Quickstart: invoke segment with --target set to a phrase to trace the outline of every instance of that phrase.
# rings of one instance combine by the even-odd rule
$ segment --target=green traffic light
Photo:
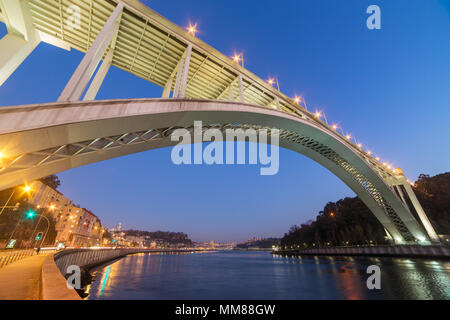
[[[35,211],[30,211],[27,213],[27,217],[29,218],[33,218],[35,215]]]

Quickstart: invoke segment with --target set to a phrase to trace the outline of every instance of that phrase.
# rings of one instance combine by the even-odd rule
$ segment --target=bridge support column
[[[180,86],[181,82],[182,72],[185,60],[185,59],[186,58],[182,57],[179,63],[175,81],[175,85],[173,93],[173,98],[177,98],[179,94]]]
[[[111,15],[84,57],[77,68],[69,81],[58,99],[59,102],[66,101],[78,101],[86,88],[89,81],[111,42],[117,33],[119,26],[120,19],[124,6],[122,2],[119,2]],[[94,91],[94,87],[91,91],[91,96]]]
[[[111,65],[112,61],[113,55],[114,50],[111,48],[108,52],[105,58],[95,76],[84,97],[83,100],[87,101],[88,100],[95,100],[95,98]]]
[[[37,38],[27,41],[19,36],[12,34],[6,34],[0,41],[0,48],[2,48],[0,52],[0,85],[2,85],[12,74],[21,64],[36,47],[39,43],[41,41]]]
[[[0,7],[2,11],[3,17],[9,33],[0,40],[0,87],[21,64],[36,47],[40,42],[40,38],[33,25],[31,14],[28,7],[28,1],[20,0],[0,0]]]
[[[439,238],[433,227],[416,196],[413,190],[407,181],[404,183],[398,186],[402,196],[409,199],[413,207],[409,209],[415,211],[427,233],[431,241],[436,243],[440,242]],[[406,191],[406,195],[403,194],[401,186]],[[406,202],[405,200],[405,204],[408,205]]]
[[[241,103],[245,103],[244,95],[243,90],[243,79],[242,74],[239,74],[239,95],[240,101]]]
[[[234,81],[230,84],[229,89],[229,101],[234,101],[234,97],[233,86]]]
[[[177,73],[176,80],[173,97],[176,98],[184,98],[185,94],[186,87],[189,68],[190,63],[190,59],[192,51],[192,45],[193,44],[189,43],[187,48],[181,59],[177,68]]]
[[[178,98],[184,98],[185,96],[186,87],[188,74],[189,71],[190,61],[192,50],[192,45],[193,44],[189,43],[187,50],[186,56],[184,60],[183,71],[181,82],[181,88]]]
[[[171,77],[166,84],[163,90],[162,98],[169,98],[170,96],[172,86],[173,82],[173,78]]]

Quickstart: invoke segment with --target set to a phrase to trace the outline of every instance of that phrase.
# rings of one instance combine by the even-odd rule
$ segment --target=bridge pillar
[[[432,243],[440,243],[439,238],[435,231],[422,207],[409,183],[400,168],[396,168],[395,171],[396,175],[390,179],[389,183],[391,184],[391,187],[401,201],[406,210],[416,222],[418,224],[423,228],[426,235]]]
[[[187,50],[186,56],[184,60],[183,68],[183,72],[181,80],[181,88],[179,93],[178,98],[184,98],[185,96],[186,87],[188,74],[189,71],[190,61],[192,50],[192,45],[193,44],[189,43]]]
[[[242,74],[239,74],[239,95],[240,101],[241,103],[245,103],[243,89],[243,79]]]
[[[229,89],[229,101],[234,101],[234,96],[233,87],[234,81],[230,84]]]
[[[59,102],[66,101],[78,101],[86,88],[89,81],[111,42],[117,33],[119,27],[120,19],[124,6],[122,2],[118,4],[91,46],[80,63],[58,99]],[[90,94],[91,96],[95,91],[95,87],[93,87]],[[100,75],[97,81],[103,80],[102,76]],[[100,87],[101,81],[95,85]]]
[[[177,71],[176,80],[173,96],[175,98],[183,98],[185,97],[185,93],[187,81],[188,74],[190,63],[190,59],[192,51],[192,45],[193,44],[189,43],[187,48],[180,61],[177,67]]]
[[[110,48],[105,58],[95,76],[84,97],[83,100],[87,101],[88,100],[95,100],[95,98],[107,73],[111,65],[114,51],[112,48]]]
[[[28,1],[20,0],[0,0],[0,5],[3,15],[3,19],[6,25],[8,32],[9,33],[0,40],[0,48],[2,48],[0,52],[0,87],[9,77],[21,64],[36,47],[40,42],[40,38],[38,33],[34,28],[30,12],[28,6]]]
[[[163,90],[162,98],[169,98],[170,96],[172,86],[173,82],[173,79],[174,78],[170,77]]]
[[[397,186],[405,199],[405,204],[412,208],[409,210],[414,210],[419,218],[429,237],[431,241],[436,243],[440,243],[439,238],[427,216],[410,185],[406,180],[403,184]],[[402,188],[406,191],[406,195],[403,195]],[[412,205],[408,205],[408,199]]]

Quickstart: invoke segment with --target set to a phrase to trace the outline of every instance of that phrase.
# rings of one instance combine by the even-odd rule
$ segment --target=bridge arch
[[[429,231],[429,221],[415,218],[405,201],[407,185],[402,175],[388,174],[376,166],[346,139],[306,115],[299,117],[278,110],[236,102],[190,99],[127,99],[98,101],[53,103],[0,108],[0,144],[4,157],[0,175],[0,190],[83,165],[138,152],[174,145],[170,138],[170,133],[177,128],[192,129],[195,120],[202,120],[204,128],[214,127],[224,130],[229,127],[276,128],[280,130],[280,146],[302,154],[317,162],[332,172],[356,193],[381,223],[396,243],[428,243],[435,240],[435,233]],[[398,189],[400,184],[405,192]]]

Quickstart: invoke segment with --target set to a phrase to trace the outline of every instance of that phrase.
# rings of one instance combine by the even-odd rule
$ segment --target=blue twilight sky
[[[198,37],[229,56],[235,51],[244,53],[246,67],[264,79],[273,76],[278,77],[282,91],[288,95],[303,94],[310,107],[324,111],[328,119],[339,124],[389,163],[401,167],[409,179],[416,179],[420,173],[435,174],[448,171],[450,154],[450,1],[414,0],[381,1],[377,0],[283,0],[277,1],[255,0],[149,0],[141,1],[184,28],[189,21],[198,22],[199,32]],[[327,202],[354,195],[352,191],[325,169],[304,156],[285,150],[280,151],[280,172],[274,176],[260,176],[258,166],[175,166],[170,159],[170,149],[161,149],[128,156],[75,169],[59,174],[62,181],[61,191],[75,202],[94,211],[108,227],[120,222],[127,228],[179,231],[187,232],[193,240],[239,241],[254,237],[282,236],[292,224],[299,224],[315,217]],[[69,52],[42,43],[0,89],[0,106],[55,101],[83,56],[75,50]],[[159,97],[162,89],[112,66],[99,93],[97,99]],[[366,8],[372,4],[380,5],[382,30],[366,29]],[[6,33],[5,25],[0,24],[0,37]]]

